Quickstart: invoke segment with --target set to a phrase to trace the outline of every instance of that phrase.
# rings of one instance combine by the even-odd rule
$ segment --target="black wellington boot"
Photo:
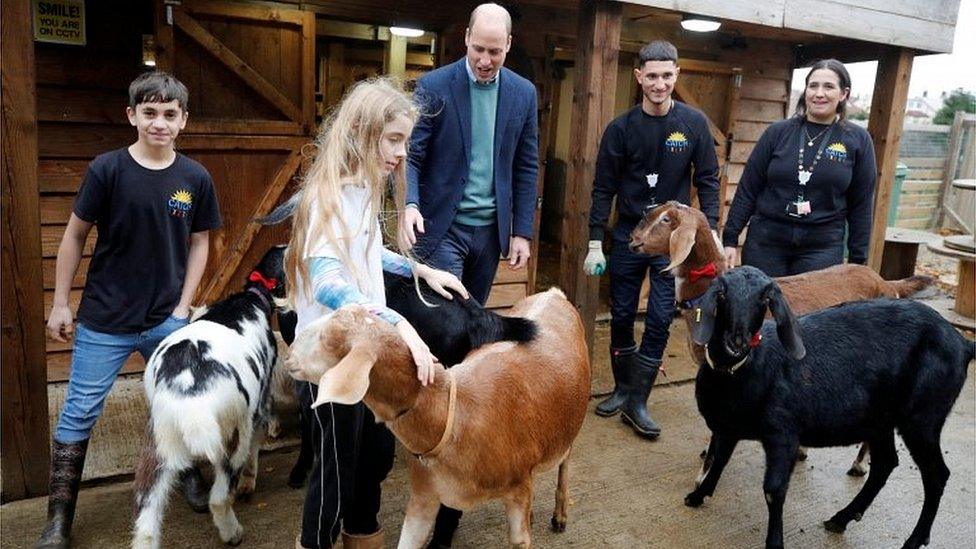
[[[460,519],[462,515],[462,511],[451,508],[442,504],[439,509],[434,528],[433,536],[426,549],[443,549],[452,547],[453,537],[458,527]]]
[[[35,545],[35,549],[64,549],[70,546],[69,538],[75,511],[79,487],[87,451],[88,440],[65,444],[54,439],[53,443],[49,491],[48,514],[48,522]]]
[[[633,428],[638,435],[650,439],[655,439],[659,437],[661,430],[648,413],[646,405],[650,393],[659,371],[661,360],[651,359],[640,354],[636,354],[633,363],[633,367],[630,373],[630,382],[628,386],[628,397],[622,409],[622,420]]]
[[[637,349],[636,345],[630,348],[622,349],[610,349],[611,368],[615,383],[613,393],[596,406],[595,413],[603,417],[611,417],[619,413],[626,400],[628,392],[627,385]]]
[[[210,489],[198,466],[194,466],[180,472],[179,478],[182,492],[186,501],[192,510],[197,513],[209,513],[209,495]]]

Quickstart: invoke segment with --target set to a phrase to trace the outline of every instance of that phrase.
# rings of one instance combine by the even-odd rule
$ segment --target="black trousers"
[[[758,268],[771,277],[791,276],[840,264],[844,262],[845,230],[846,222],[831,223],[820,225],[807,225],[772,220],[761,216],[753,216],[750,221],[747,235],[742,252],[742,264]]]
[[[313,410],[310,431],[315,459],[309,477],[302,516],[301,545],[311,549],[324,549],[334,545],[342,529],[351,534],[371,534],[379,529],[377,518],[381,500],[381,483],[392,469],[395,453],[395,438],[384,425],[376,423],[374,416],[361,401],[356,405],[324,404]],[[299,405],[307,409],[316,398],[318,386],[305,382],[299,390]]]

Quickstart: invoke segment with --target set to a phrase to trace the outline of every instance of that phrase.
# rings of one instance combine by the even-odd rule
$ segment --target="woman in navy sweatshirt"
[[[807,76],[805,92],[798,102],[795,116],[772,125],[763,133],[750,156],[735,194],[723,235],[726,257],[730,265],[737,265],[739,235],[748,222],[749,228],[742,252],[742,264],[753,265],[773,277],[793,275],[844,263],[845,234],[849,263],[866,263],[872,222],[873,198],[877,175],[873,143],[866,130],[845,120],[846,102],[850,93],[850,76],[843,64],[835,59],[825,59],[814,64]]]

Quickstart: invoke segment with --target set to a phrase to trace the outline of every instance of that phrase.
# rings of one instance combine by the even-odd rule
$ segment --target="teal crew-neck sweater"
[[[485,226],[495,222],[496,212],[493,163],[494,157],[494,136],[498,94],[498,78],[486,85],[469,80],[472,119],[471,136],[471,156],[469,166],[469,172],[457,216],[457,222],[473,226]]]

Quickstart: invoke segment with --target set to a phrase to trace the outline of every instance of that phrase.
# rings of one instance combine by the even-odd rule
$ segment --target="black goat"
[[[767,458],[764,486],[769,516],[766,547],[783,547],[782,509],[798,445],[819,447],[855,444],[867,440],[874,459],[867,481],[855,498],[825,523],[827,530],[841,533],[852,519],[859,521],[898,463],[894,435],[897,428],[921,473],[925,497],[920,518],[903,548],[916,548],[926,544],[949,475],[940,446],[940,434],[947,417],[964,384],[975,347],[932,309],[914,301],[882,299],[845,304],[807,315],[797,321],[775,282],[757,269],[743,266],[715,279],[703,297],[692,336],[697,343],[706,345],[706,360],[697,374],[696,395],[699,410],[714,435],[715,459],[697,487],[685,497],[685,505],[698,507],[712,492],[739,439],[761,441]],[[762,323],[768,307],[775,321]]]
[[[534,321],[520,317],[505,317],[484,308],[473,299],[464,299],[456,294],[450,301],[434,291],[423,281],[419,282],[423,300],[419,297],[412,278],[384,273],[384,281],[387,306],[402,315],[415,329],[434,355],[447,368],[461,362],[470,351],[486,344],[499,341],[529,342],[535,338],[537,329]],[[300,409],[302,442],[299,456],[289,475],[288,485],[297,488],[303,486],[312,465],[313,451],[307,429],[311,424],[311,409]],[[297,319],[293,313],[287,313],[279,316],[279,324],[284,341],[290,346],[294,338],[294,329]],[[299,391],[304,390],[303,383],[299,383]]]

